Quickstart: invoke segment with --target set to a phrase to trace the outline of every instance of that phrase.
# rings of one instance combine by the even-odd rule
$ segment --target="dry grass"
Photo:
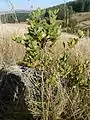
[[[72,16],[72,19],[77,20],[75,21],[80,22],[90,20],[90,12],[83,12],[85,13],[81,12],[83,13],[77,13]]]
[[[25,53],[26,51],[24,46],[13,41],[9,39],[2,39],[0,42],[0,66],[5,65],[10,65],[8,66],[13,65],[14,65],[18,62],[22,61],[25,55]]]
[[[77,60],[78,58],[80,62],[84,62],[86,60],[90,60],[90,38],[84,38],[80,39],[76,46],[71,50],[72,59],[74,55],[75,56],[74,58],[74,60],[76,56]]]
[[[53,51],[55,54],[60,53],[62,53],[64,51],[63,42],[67,43],[68,41],[69,40],[73,37],[75,37],[75,35],[70,34],[63,32],[63,34],[62,32],[60,36],[53,47]]]
[[[12,41],[11,38],[13,35],[23,36],[24,34],[25,32],[26,34],[27,29],[27,25],[25,24],[0,24],[0,66],[7,65],[13,65],[17,63],[18,62],[22,61],[25,55],[25,53],[26,51],[24,46],[15,42],[16,41]]]
[[[79,39],[79,41],[75,46],[75,47],[71,49],[71,52],[70,63],[75,63],[76,58],[77,59],[81,62],[82,62],[87,59],[90,60],[90,38],[84,37],[86,38]],[[58,40],[55,44],[52,49],[54,50],[52,50],[55,56],[61,55],[61,53],[63,53],[65,49],[64,50],[63,43],[64,41],[66,44],[66,50],[68,48],[67,43],[69,40],[77,36],[70,34],[66,33],[62,33]]]
[[[36,71],[31,71],[31,73],[29,69],[29,73],[27,70],[24,74],[25,83],[27,87],[26,96],[26,102],[28,106],[28,108],[33,115],[38,119],[39,118],[41,120],[89,120],[90,118],[89,109],[90,93],[90,89],[86,89],[84,88],[82,89],[77,86],[76,86],[71,89],[70,89],[63,87],[61,82],[60,78],[57,77],[57,81],[55,86],[45,84],[45,82],[43,82],[43,78],[42,74],[36,74],[36,77],[34,73]],[[38,78],[42,80],[40,82],[38,79]],[[42,86],[40,90],[40,85]],[[55,95],[55,90],[57,91]],[[43,106],[43,102],[44,104],[46,106]],[[42,96],[45,95],[46,97]],[[31,83],[33,82],[34,84]],[[39,100],[38,98],[39,96]]]
[[[0,24],[0,37],[2,37],[7,38],[12,36],[15,35],[21,36],[25,34],[24,33],[28,32],[27,31],[27,24],[23,23],[19,24],[21,23],[16,23],[18,24]]]
[[[84,12],[80,13],[77,13],[73,15],[71,19],[72,19],[74,25],[74,23],[75,21],[77,25],[76,26],[77,30],[78,28],[83,29],[90,28],[90,12]]]

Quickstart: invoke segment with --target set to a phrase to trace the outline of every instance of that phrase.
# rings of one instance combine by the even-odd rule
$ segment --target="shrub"
[[[51,42],[50,46],[52,46],[55,42],[56,41],[60,31],[60,25],[56,23],[56,15],[57,11],[50,11],[52,10],[46,11],[38,9],[39,10],[31,12],[30,17],[30,19],[28,21],[28,26],[29,24],[28,30],[28,34],[26,35],[26,39],[24,40],[26,48],[27,48],[27,52],[26,56],[24,60],[27,63],[32,63],[36,61],[40,55],[39,56],[40,52],[41,51],[44,49],[45,51],[45,48],[47,44],[47,43]],[[42,15],[44,15],[44,19],[42,19]],[[48,14],[48,17],[45,15]]]
[[[90,79],[88,73],[87,75],[87,70],[89,63],[86,59],[83,63],[80,63],[77,59],[77,64],[74,65],[76,66],[71,66],[68,61],[71,53],[70,54],[70,49],[74,47],[78,43],[79,39],[79,38],[83,37],[82,33],[78,33],[79,37],[71,39],[68,43],[68,49],[66,49],[66,45],[67,44],[63,43],[64,50],[65,48],[64,53],[59,56],[60,57],[55,57],[53,54],[52,47],[57,39],[57,38],[59,34],[58,32],[60,27],[59,24],[56,24],[56,11],[46,11],[38,9],[39,10],[31,12],[29,21],[28,22],[29,27],[28,28],[28,33],[25,37],[25,39],[17,39],[16,37],[16,41],[17,41],[24,44],[25,45],[27,50],[26,55],[23,61],[24,65],[29,66],[35,67],[37,71],[35,71],[36,76],[30,76],[29,72],[25,77],[29,82],[30,80],[34,81],[35,89],[32,88],[26,80],[27,85],[25,95],[26,99],[26,103],[30,112],[33,116],[35,119],[46,120],[63,120],[67,119],[69,120],[74,119],[72,120],[81,119],[86,119],[88,116],[88,112],[85,112],[89,109],[85,108],[83,109],[83,101],[85,102],[84,105],[88,104],[85,97],[85,92],[87,92],[83,90],[88,89],[89,87],[89,83]],[[78,112],[76,111],[79,111],[79,118],[78,116]],[[43,18],[42,15],[46,15]],[[82,89],[83,91],[81,94]]]

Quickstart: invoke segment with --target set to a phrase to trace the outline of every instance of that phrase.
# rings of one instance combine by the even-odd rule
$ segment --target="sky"
[[[10,2],[11,1],[12,5],[13,3],[14,9],[19,9],[30,10],[31,8],[32,5],[34,9],[39,8],[37,7],[44,8],[57,5],[63,3],[65,2],[63,1],[67,2],[72,0],[1,0],[0,0],[0,11],[2,11],[11,10],[12,8]]]

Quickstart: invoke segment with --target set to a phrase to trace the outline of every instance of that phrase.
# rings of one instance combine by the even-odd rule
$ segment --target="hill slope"
[[[31,11],[21,10],[16,10],[14,11],[4,11],[0,12],[1,18],[1,22],[4,23],[15,23],[16,21],[21,22],[25,22],[28,17],[29,17],[29,12]]]

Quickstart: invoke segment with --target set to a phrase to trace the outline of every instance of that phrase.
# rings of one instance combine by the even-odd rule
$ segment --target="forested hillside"
[[[90,0],[76,0],[68,2],[66,4],[69,8],[71,6],[74,11],[77,12],[85,12],[90,11]],[[59,9],[63,7],[64,5],[65,7],[65,4],[61,4],[56,6],[50,7],[50,9]]]
[[[29,11],[25,11],[23,10],[21,11],[17,11],[14,13],[6,13],[2,14],[1,12],[1,22],[4,23],[10,23],[21,22],[25,22],[26,20],[29,16]]]
[[[77,12],[75,13],[80,12],[89,12],[90,10],[90,0],[76,0],[68,2],[66,4],[62,4],[48,8],[54,10],[55,9],[59,9],[58,15],[57,18],[59,19],[63,19],[65,16],[66,13],[66,18],[68,16],[72,14],[73,12]],[[68,15],[68,14],[69,14],[69,15]]]
[[[78,0],[71,2],[67,3],[68,6],[72,6],[73,10],[76,12],[86,12],[90,11],[90,0]]]

